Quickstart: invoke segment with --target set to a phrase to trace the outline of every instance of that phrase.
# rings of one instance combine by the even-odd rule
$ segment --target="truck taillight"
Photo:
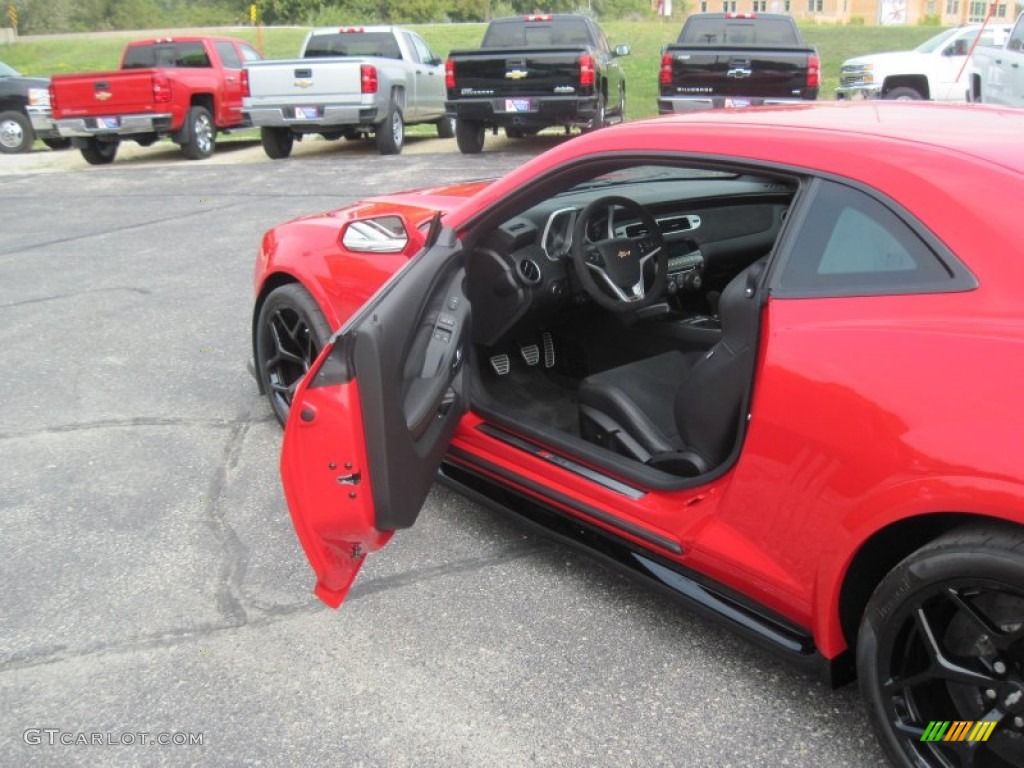
[[[361,81],[361,92],[365,94],[373,94],[378,92],[378,73],[376,67],[371,65],[361,65],[360,69]]]
[[[662,55],[659,76],[659,83],[662,85],[671,85],[672,81],[672,71],[673,55],[667,53]]]
[[[811,54],[808,59],[807,80],[805,85],[809,88],[815,88],[820,86],[820,58],[815,54]]]
[[[241,72],[240,83],[242,95],[244,97],[250,97],[251,95],[248,69],[242,69]]]
[[[731,12],[726,14],[726,19],[756,19],[758,14],[754,13],[743,13]]]
[[[362,33],[365,31],[363,27],[349,27],[345,28],[339,28],[337,32],[341,34],[352,33]]]
[[[167,103],[171,101],[171,87],[169,78],[166,75],[157,73],[152,76],[152,90],[154,103]]]
[[[56,92],[54,87],[52,83],[49,86],[49,94],[50,106],[51,112],[56,110],[57,103],[56,96]]]
[[[445,85],[447,89],[454,89],[456,86],[455,70],[454,61],[450,59],[447,59],[445,65]]]
[[[524,17],[524,20],[528,22],[533,22],[552,21],[554,17],[550,14],[534,14],[532,15],[528,15]]]
[[[589,54],[583,54],[579,57],[580,75],[579,83],[581,87],[593,86],[595,77],[594,58]]]

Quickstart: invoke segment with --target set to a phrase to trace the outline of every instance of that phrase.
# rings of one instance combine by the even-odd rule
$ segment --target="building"
[[[918,24],[928,17],[937,17],[940,26],[954,26],[965,23],[983,21],[987,15],[990,3],[980,0],[691,0],[693,10],[703,12],[737,12],[786,13],[801,21],[819,21],[823,23],[846,23],[859,18],[864,24],[907,25]],[[1018,10],[1015,3],[995,2],[995,11],[991,20],[1000,23],[1012,23]]]

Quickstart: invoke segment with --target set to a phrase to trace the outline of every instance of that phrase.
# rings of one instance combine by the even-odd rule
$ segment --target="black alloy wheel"
[[[322,312],[307,291],[299,284],[289,284],[278,288],[269,294],[261,307],[257,322],[255,343],[257,372],[274,414],[282,426],[286,423],[296,388],[317,357],[332,333]]]
[[[1021,768],[1024,764],[1024,532],[1015,527],[970,527],[944,536],[905,559],[882,581],[868,604],[859,635],[857,655],[861,690],[878,736],[894,764],[919,768]]]

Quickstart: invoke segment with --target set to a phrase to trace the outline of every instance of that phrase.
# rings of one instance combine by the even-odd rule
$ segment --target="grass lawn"
[[[52,74],[117,69],[125,41],[140,38],[138,33],[108,33],[103,35],[54,37],[50,39],[24,41],[0,47],[0,59],[25,74],[45,76]],[[805,25],[800,27],[808,43],[816,45],[822,58],[822,78],[821,99],[833,99],[841,63],[852,56],[883,51],[910,49],[938,32],[939,28],[918,26],[896,27]],[[626,43],[632,47],[632,54],[622,60],[628,83],[628,114],[631,119],[656,115],[657,77],[662,46],[675,39],[681,25],[678,21],[612,21],[602,25],[612,45]],[[485,24],[415,25],[438,55],[445,56],[451,49],[479,47]],[[269,59],[295,56],[306,28],[265,28],[260,36],[255,29],[246,27],[217,31],[258,43],[261,39],[263,51]]]

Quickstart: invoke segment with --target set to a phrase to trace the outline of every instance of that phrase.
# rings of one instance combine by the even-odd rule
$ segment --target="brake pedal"
[[[553,339],[550,333],[546,331],[542,333],[542,339],[544,358],[544,368],[552,368],[555,364],[555,348]]]
[[[540,359],[540,352],[539,347],[535,344],[531,344],[529,345],[525,345],[520,348],[521,355],[528,366],[533,366],[537,365]]]
[[[490,363],[493,369],[498,375],[503,376],[508,374],[510,370],[510,357],[506,354],[501,354],[490,357]]]

